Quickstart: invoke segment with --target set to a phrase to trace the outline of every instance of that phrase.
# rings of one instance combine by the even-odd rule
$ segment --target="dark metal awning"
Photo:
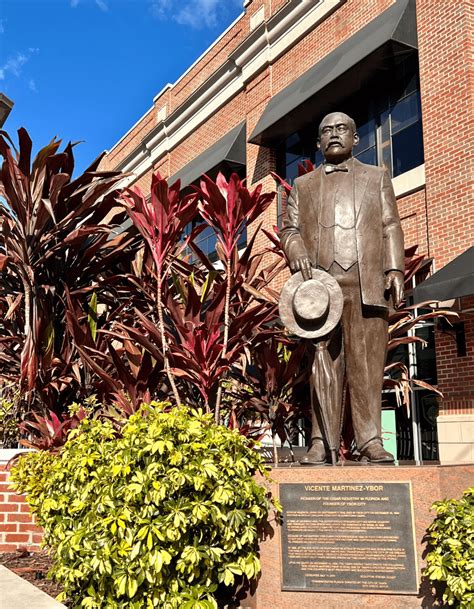
[[[279,143],[287,136],[305,127],[327,111],[334,110],[336,104],[350,92],[355,94],[376,71],[387,64],[387,58],[392,59],[401,53],[417,49],[415,0],[397,0],[397,2],[368,24],[269,101],[248,142],[266,146],[273,146]]]
[[[414,303],[442,301],[460,297],[474,295],[474,246],[473,246],[457,257],[414,289]]]
[[[173,184],[177,179],[181,179],[181,188],[188,186],[198,179],[205,173],[209,172],[223,162],[245,166],[246,164],[246,123],[244,121],[227,133],[227,134],[168,179],[168,184]]]

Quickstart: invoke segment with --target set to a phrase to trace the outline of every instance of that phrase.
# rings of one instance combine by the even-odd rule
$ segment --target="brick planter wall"
[[[23,495],[18,495],[12,491],[9,485],[9,473],[6,468],[6,464],[0,464],[0,552],[13,552],[20,548],[24,548],[30,551],[39,551],[42,538],[42,530],[34,524],[34,520]]]

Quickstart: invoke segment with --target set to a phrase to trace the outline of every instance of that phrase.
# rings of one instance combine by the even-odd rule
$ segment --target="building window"
[[[194,240],[195,245],[209,258],[211,262],[216,262],[218,258],[216,248],[217,242],[217,238],[213,228],[210,226],[206,226],[197,236]],[[189,235],[194,227],[204,222],[201,217],[197,217],[185,227],[184,234],[185,237]],[[247,232],[245,228],[241,234],[237,244],[239,250],[247,245]],[[196,255],[188,245],[184,252],[184,256],[189,257],[190,262],[196,262],[198,259]]]
[[[358,127],[358,132],[360,140],[358,145],[354,151],[354,156],[360,161],[364,163],[375,165],[378,163],[377,150],[377,125],[375,120],[373,117]]]
[[[423,155],[420,100],[419,91],[417,90],[394,103],[390,111],[390,119],[392,175],[394,177],[399,175],[423,163]]]
[[[362,162],[385,167],[393,178],[424,163],[418,69],[417,56],[411,56],[395,66],[390,79],[385,75],[383,80],[379,77],[374,78],[365,88],[338,105],[338,109],[352,116],[356,123],[360,140],[358,146],[354,148],[354,157]],[[294,133],[287,138],[280,151],[280,172],[291,184],[298,174],[298,164],[308,158],[317,166],[323,162],[323,154],[316,150],[317,126],[323,117],[316,118],[314,129],[303,132]]]
[[[217,259],[216,247],[217,239],[214,231],[211,226],[206,226],[198,235],[194,240],[195,245],[201,249],[205,255],[213,260]],[[185,227],[184,236],[187,237],[195,227],[203,222],[202,218],[197,217]],[[192,249],[188,247],[185,251],[185,255],[190,256],[192,262],[196,262],[197,258]]]
[[[216,235],[212,227],[206,226],[202,231],[194,240],[195,245],[200,248],[209,259],[214,263],[218,258],[216,249],[217,241]],[[228,181],[233,173],[237,173],[241,180],[245,179],[246,168],[240,164],[223,161],[217,166],[208,171],[207,174],[211,179],[215,181],[220,171]],[[186,238],[191,232],[194,227],[205,221],[199,216],[186,226],[183,234]],[[237,244],[239,250],[243,248],[247,245],[247,231],[245,227],[240,237]],[[196,262],[197,258],[192,249],[188,247],[184,252],[184,256],[189,257],[190,262]],[[192,192],[192,186],[200,187],[200,178],[182,190],[186,193]]]

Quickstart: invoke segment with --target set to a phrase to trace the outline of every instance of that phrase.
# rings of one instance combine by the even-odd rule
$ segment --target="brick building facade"
[[[200,172],[239,170],[253,188],[259,182],[268,190],[276,190],[271,170],[292,180],[298,160],[309,157],[318,162],[315,146],[315,126],[327,111],[348,109],[358,124],[361,141],[359,159],[386,165],[392,176],[407,246],[418,245],[418,251],[433,260],[432,271],[440,269],[473,245],[474,217],[472,211],[474,164],[474,65],[473,46],[474,8],[471,0],[245,0],[243,12],[215,42],[174,84],[168,84],[155,96],[152,106],[106,155],[103,167],[134,173],[127,181],[147,190],[154,170],[165,176],[185,178],[184,186],[197,179]],[[412,446],[418,442],[419,457],[447,462],[474,461],[474,298],[462,297],[450,303],[461,314],[463,349],[459,349],[458,333],[435,324],[418,329],[428,341],[428,349],[410,355],[429,381],[436,384],[445,396],[437,402],[421,391],[416,401],[417,426],[407,419],[398,421],[400,433],[419,434],[417,442],[408,440],[407,458],[417,457]],[[265,214],[264,223],[275,226],[282,202],[280,196]]]

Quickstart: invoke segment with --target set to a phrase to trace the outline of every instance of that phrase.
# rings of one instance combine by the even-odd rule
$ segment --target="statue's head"
[[[352,156],[353,147],[357,145],[359,141],[359,137],[356,130],[356,126],[354,120],[346,114],[341,112],[334,112],[325,116],[319,126],[317,144],[318,150],[321,150],[326,160],[333,163],[341,162]]]

